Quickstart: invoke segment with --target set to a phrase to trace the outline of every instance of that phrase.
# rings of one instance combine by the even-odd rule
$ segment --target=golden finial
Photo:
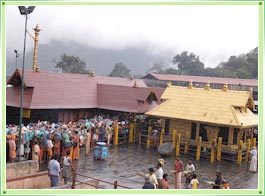
[[[251,87],[250,86],[249,91],[252,95],[253,91],[253,88]]]
[[[168,81],[170,82],[167,82],[167,87],[171,87],[172,86],[172,82]]]
[[[209,80],[206,84],[205,89],[206,90],[210,90],[210,85]]]
[[[223,90],[224,91],[226,92],[228,89],[228,84],[226,83],[225,85],[224,83]]]
[[[135,79],[133,87],[136,88],[137,86],[137,81]]]
[[[189,83],[189,84],[188,88],[191,89],[193,88],[193,84],[191,80]]]

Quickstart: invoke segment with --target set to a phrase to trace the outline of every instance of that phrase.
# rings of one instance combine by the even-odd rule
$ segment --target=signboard
[[[30,118],[30,110],[28,109],[23,109],[23,112],[22,117],[25,118]]]

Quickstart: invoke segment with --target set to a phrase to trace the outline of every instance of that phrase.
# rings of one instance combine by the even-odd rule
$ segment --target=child
[[[199,184],[199,180],[198,182],[197,175],[195,174],[193,174],[193,178],[190,183],[191,185],[191,189],[197,189],[197,188]]]

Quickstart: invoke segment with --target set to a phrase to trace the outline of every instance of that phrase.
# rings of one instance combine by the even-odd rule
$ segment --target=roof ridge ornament
[[[250,86],[249,91],[252,95],[253,91],[253,88],[251,87]]]
[[[172,87],[172,82],[168,81],[170,82],[167,82],[167,87]]]
[[[137,81],[135,79],[133,87],[136,88],[137,86]]]
[[[223,89],[223,91],[227,92],[229,89],[228,88],[228,84],[226,84],[228,83],[224,84]]]
[[[92,68],[91,68],[89,73],[91,77],[95,77],[95,74],[93,66]]]
[[[189,83],[189,84],[188,88],[191,89],[193,88],[193,84],[191,80]]]
[[[205,89],[206,90],[210,90],[210,84],[209,80],[206,84]]]

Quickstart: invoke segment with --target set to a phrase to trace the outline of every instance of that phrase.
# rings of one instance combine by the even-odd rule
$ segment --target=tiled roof
[[[194,83],[198,82],[199,83],[206,83],[208,82],[212,84],[229,84],[238,85],[251,86],[253,87],[258,86],[258,80],[254,79],[246,79],[230,78],[212,77],[195,76],[179,75],[161,74],[157,74],[151,73],[153,74],[149,74],[151,77],[152,75],[154,79],[165,81],[184,81],[188,82],[192,81]],[[145,76],[145,78],[148,76],[147,74],[147,76]]]
[[[25,70],[24,76],[25,80],[25,86],[34,88],[32,95],[30,104],[29,109],[47,109],[88,108],[97,108],[97,84],[107,84],[123,86],[133,86],[135,81],[137,81],[137,86],[142,87],[147,87],[143,80],[136,79],[132,80],[125,78],[119,78],[103,76],[97,76],[97,75],[93,77],[87,74],[70,74],[54,72],[47,72],[43,71],[37,72],[29,70]],[[17,97],[20,90],[10,86],[10,93],[12,88],[13,88],[12,93],[7,95],[7,100],[6,102],[8,106],[15,105],[14,101],[15,100],[11,101],[12,94],[16,94]],[[21,76],[21,70],[17,70],[13,75],[14,77]],[[15,79],[11,77],[8,82],[8,84],[14,84]]]
[[[8,106],[15,107],[20,107],[21,87],[9,87],[7,88],[6,89],[6,94],[8,105]],[[24,97],[23,108],[29,109],[31,104],[31,100],[34,88],[25,88],[24,91]]]
[[[152,88],[142,87],[122,86],[112,85],[98,84],[98,91],[97,89],[98,95],[98,107],[110,110],[121,111],[128,111],[138,113],[143,113],[148,111],[158,105],[159,101],[148,102],[147,99],[151,93],[154,93],[155,97],[156,101],[160,99],[159,97],[157,98],[155,93]]]
[[[181,119],[189,120],[222,125],[235,126],[239,127],[241,126],[252,126],[258,124],[258,117],[254,114],[248,109],[244,110],[247,105],[248,101],[253,102],[250,92],[246,91],[232,91],[230,90],[226,91],[213,89],[207,90],[200,88],[194,88],[190,89],[186,87],[171,86],[166,89],[162,96],[162,99],[166,99],[166,101],[150,111],[145,114],[149,115],[168,118]]]

